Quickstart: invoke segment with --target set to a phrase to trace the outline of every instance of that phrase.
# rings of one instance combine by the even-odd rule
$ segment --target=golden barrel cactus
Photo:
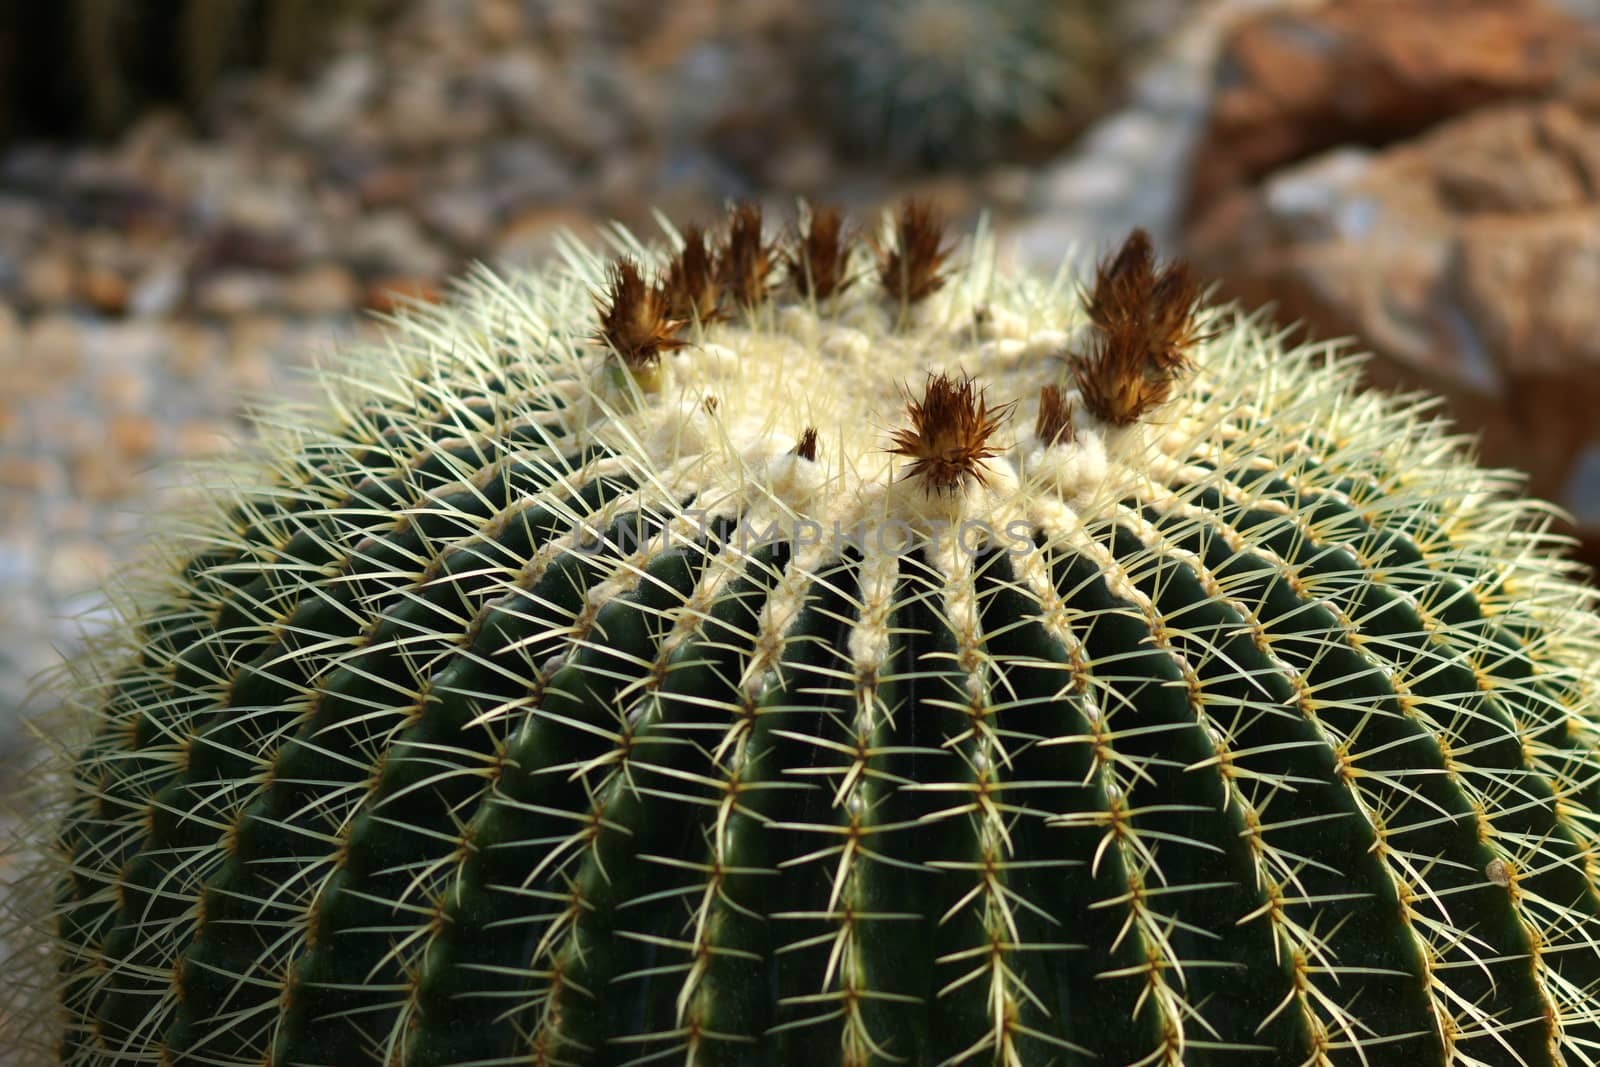
[[[817,208],[777,235],[753,206],[650,247],[624,235],[539,274],[471,277],[448,307],[420,307],[326,378],[325,410],[267,424],[271,461],[185,536],[181,567],[146,589],[113,643],[79,672],[73,693],[89,724],[55,830],[55,997],[43,1055],[69,1065],[957,1065],[1557,1065],[1600,1061],[1596,618],[1541,520],[1411,402],[1357,393],[1352,363],[1323,349],[1288,349],[1255,319],[1201,305],[1197,282],[1136,234],[1084,279],[1011,276],[981,238],[958,249],[915,203],[862,234]]]

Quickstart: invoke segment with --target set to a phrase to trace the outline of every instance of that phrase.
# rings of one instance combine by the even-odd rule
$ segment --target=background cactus
[[[841,145],[859,155],[914,165],[970,165],[1012,155],[1031,142],[1057,142],[1100,102],[1113,65],[1115,6],[1098,0],[832,0],[819,6],[816,85]]]
[[[229,65],[268,65],[285,72],[303,68],[339,19],[371,14],[378,0],[178,0],[160,3],[119,0],[66,0],[50,4],[16,3],[0,8],[0,82],[5,90],[5,103],[0,106],[0,132],[60,135],[75,129],[104,134],[116,131],[153,103],[179,104],[198,117]]]
[[[1196,282],[1134,236],[1080,294],[1065,272],[1052,282],[998,272],[984,242],[956,252],[926,210],[909,207],[862,243],[820,211],[780,248],[749,207],[678,258],[621,236],[607,255],[576,248],[548,275],[472,277],[449,309],[421,308],[328,380],[327,412],[278,427],[269,476],[224,497],[182,544],[172,578],[143,591],[119,646],[101,651],[78,682],[93,728],[74,765],[55,893],[65,1064],[873,1064],[1573,1064],[1600,1058],[1600,945],[1593,828],[1600,808],[1592,599],[1554,556],[1538,507],[1506,498],[1510,478],[1476,469],[1414,403],[1355,394],[1350,362],[1283,346],[1251,319],[1196,309]]]

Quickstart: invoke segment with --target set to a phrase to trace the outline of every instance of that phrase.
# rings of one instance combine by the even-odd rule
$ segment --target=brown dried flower
[[[813,426],[808,426],[803,432],[791,453],[805,460],[814,461],[817,455],[818,437],[818,429]]]
[[[1090,349],[1074,367],[1075,380],[1084,403],[1090,412],[1103,421],[1116,425],[1129,425],[1147,412],[1164,403],[1172,396],[1174,376],[1156,364],[1141,339],[1129,331],[1118,330],[1099,334],[1091,343]]]
[[[595,336],[609,346],[629,368],[640,369],[656,362],[662,351],[683,347],[687,343],[675,336],[685,323],[670,316],[665,298],[658,289],[646,285],[637,262],[622,257],[612,265],[607,295],[596,304],[600,317],[600,327]]]
[[[1171,396],[1175,377],[1188,367],[1190,349],[1210,336],[1199,328],[1197,316],[1200,287],[1188,264],[1181,260],[1158,265],[1148,233],[1135,228],[1118,251],[1097,265],[1093,290],[1088,294],[1084,306],[1096,330],[1088,352],[1079,355],[1074,374],[1086,407],[1101,420],[1122,426],[1130,423]]]
[[[1189,364],[1188,352],[1195,346],[1215,336],[1214,331],[1204,331],[1199,326],[1198,315],[1201,287],[1187,261],[1177,260],[1167,264],[1157,277],[1151,296],[1149,322],[1149,344],[1151,356],[1162,367],[1175,371],[1185,370]]]
[[[798,235],[793,248],[785,253],[787,274],[802,294],[813,299],[824,300],[846,289],[855,279],[846,273],[849,263],[851,240],[844,230],[841,213],[834,207],[820,207],[812,210],[806,230]]]
[[[691,225],[683,231],[683,247],[671,262],[661,288],[670,317],[688,322],[709,322],[719,317],[718,304],[722,289],[704,231],[700,227]]]
[[[1110,329],[1131,316],[1141,313],[1149,298],[1149,291],[1153,286],[1155,272],[1154,249],[1148,232],[1141,228],[1135,228],[1119,249],[1096,264],[1094,285],[1084,304],[1091,321],[1102,329]]]
[[[770,278],[775,262],[773,245],[762,240],[762,211],[759,203],[744,202],[734,206],[730,213],[728,235],[719,252],[716,265],[717,279],[742,307],[755,308],[764,301],[770,288]]]
[[[944,244],[944,223],[926,202],[913,199],[902,204],[895,221],[895,236],[891,248],[879,247],[879,280],[886,292],[902,306],[918,303],[942,287],[946,283],[945,265],[954,248]]]
[[[1069,443],[1074,440],[1074,425],[1072,419],[1072,405],[1065,399],[1061,389],[1052,383],[1041,388],[1039,408],[1035,426],[1035,435],[1046,444]]]
[[[982,390],[976,388],[972,379],[930,374],[922,400],[908,399],[907,409],[911,426],[893,432],[890,452],[912,458],[907,476],[921,478],[927,491],[952,491],[970,477],[986,485],[986,472],[982,461],[1000,453],[988,441],[1011,412],[1011,404],[997,409],[987,406]]]

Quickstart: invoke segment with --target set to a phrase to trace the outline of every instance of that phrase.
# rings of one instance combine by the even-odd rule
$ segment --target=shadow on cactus
[[[620,235],[606,253],[574,247],[549,274],[469,279],[451,308],[421,308],[327,381],[327,416],[277,429],[270,477],[217,504],[176,569],[76,682],[89,724],[55,834],[55,993],[31,991],[41,1056],[70,1064],[1062,1064],[1577,1064],[1600,1056],[1600,902],[1596,889],[1596,619],[1533,506],[1506,496],[1512,479],[1476,469],[1414,403],[1356,393],[1353,364],[1321,349],[1288,350],[1256,320],[1201,305],[1197,281],[1136,234],[1083,284],[1008,276],[982,238],[957,249],[926,209],[910,205],[865,236],[818,209],[777,240],[752,206],[663,250]]]

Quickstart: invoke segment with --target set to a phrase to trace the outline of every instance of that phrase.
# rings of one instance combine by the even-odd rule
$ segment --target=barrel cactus
[[[1009,156],[1032,141],[1056,142],[1100,106],[1112,75],[1118,6],[1105,0],[826,0],[816,6],[819,23],[814,83],[839,142],[850,151],[909,165],[970,166]]]
[[[156,3],[115,0],[66,0],[51,4],[7,3],[0,8],[0,136],[62,137],[75,132],[109,136],[124,130],[153,107],[180,104],[193,120],[204,120],[225,76],[242,68],[267,67],[280,73],[299,72],[325,51],[327,41],[342,23],[380,16],[379,6],[366,0],[166,0]]]
[[[1135,234],[1082,280],[1009,275],[981,237],[961,248],[915,203],[861,231],[816,208],[778,235],[753,206],[652,247],[625,235],[529,276],[474,275],[449,307],[419,307],[328,379],[322,415],[269,420],[271,469],[221,502],[77,685],[90,720],[57,832],[53,1058],[70,1065],[642,1064],[1558,1065],[1600,1060],[1596,622],[1538,507],[1512,498],[1510,476],[1478,470],[1417,402],[1357,393],[1352,362],[1324,349],[1289,349],[1256,318],[1204,306],[1197,281]]]

